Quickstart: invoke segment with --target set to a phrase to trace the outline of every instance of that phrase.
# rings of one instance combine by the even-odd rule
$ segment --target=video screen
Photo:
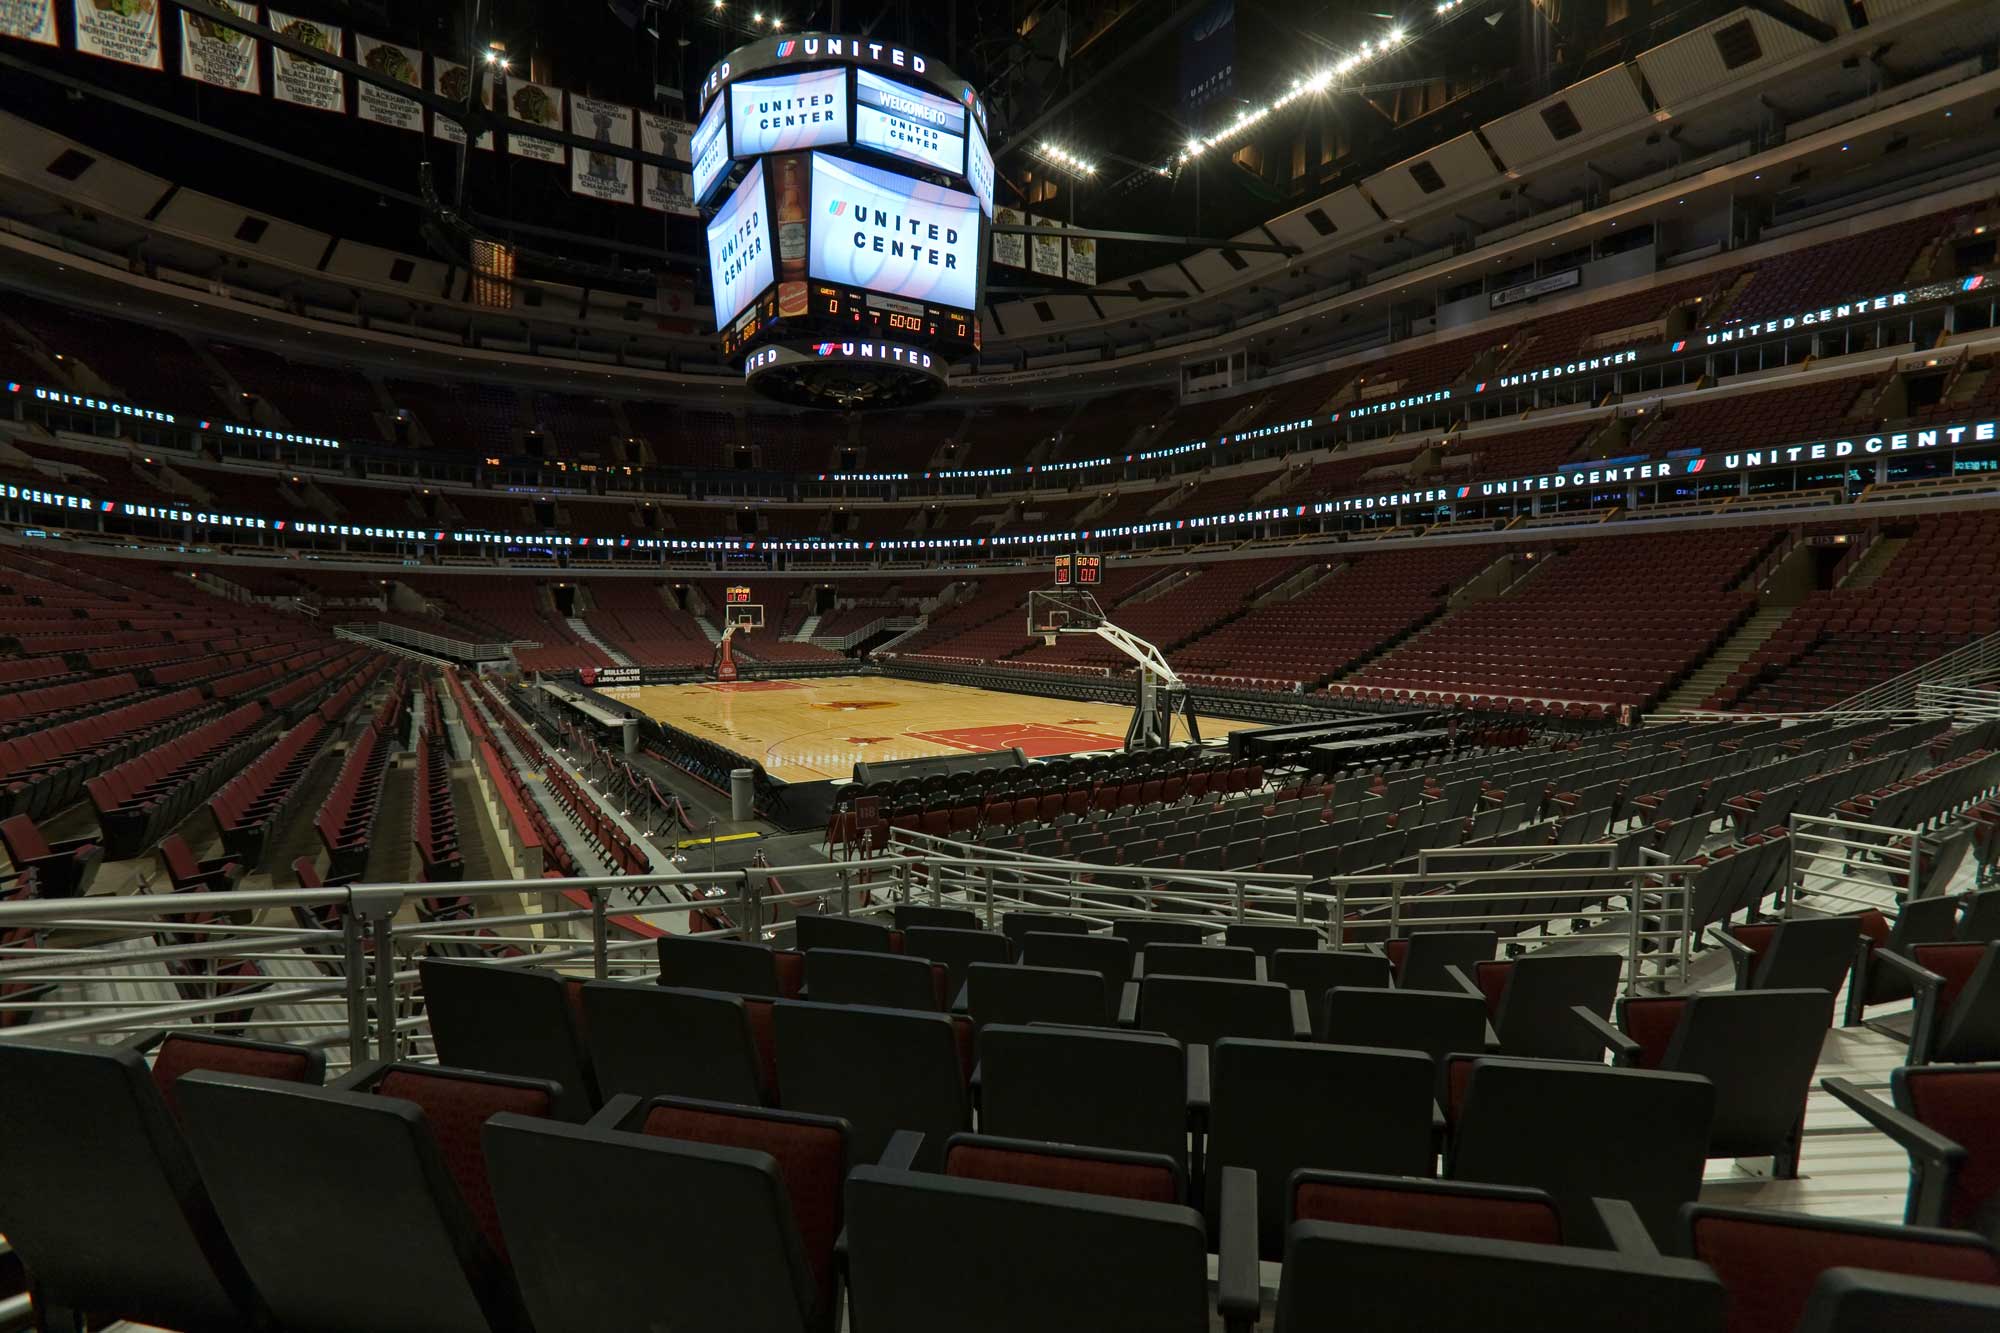
[[[742,309],[758,298],[774,281],[771,236],[762,165],[759,161],[707,225],[707,243],[717,330],[725,329]]]
[[[987,218],[992,220],[994,213],[995,166],[984,136],[975,130],[968,137],[969,143],[966,176]]]
[[[816,153],[813,157],[810,277],[900,298],[968,310],[977,307],[981,249],[979,202],[969,194]]]
[[[694,198],[697,203],[705,203],[717,182],[727,174],[730,158],[726,135],[728,98],[723,96],[717,98],[696,129],[690,144]]]
[[[855,144],[956,175],[964,174],[966,112],[958,103],[863,70],[856,73]]]
[[[845,69],[832,69],[737,83],[730,88],[732,155],[741,158],[847,142],[849,134],[847,77]]]

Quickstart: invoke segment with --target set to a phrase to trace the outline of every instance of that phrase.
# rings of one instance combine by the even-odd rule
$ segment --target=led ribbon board
[[[971,195],[816,153],[813,157],[810,275],[815,279],[863,289],[903,299],[968,310],[977,307],[981,242],[979,203]]]
[[[856,74],[855,145],[955,175],[965,174],[966,111],[960,104],[861,69]]]

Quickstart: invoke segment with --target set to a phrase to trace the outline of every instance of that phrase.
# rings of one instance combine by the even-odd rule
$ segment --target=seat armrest
[[[1211,1048],[1203,1043],[1186,1046],[1186,1101],[1190,1122],[1205,1126],[1211,1102]]]
[[[1912,985],[1914,1002],[1911,1028],[1907,1048],[1906,1063],[1913,1066],[1930,1063],[1940,1020],[1939,1000],[1944,978],[1902,955],[1887,949],[1877,949],[1871,965],[1879,964],[1904,975]]]
[[[1911,1157],[1912,1176],[1905,1218],[1905,1225],[1943,1227],[1945,1208],[1955,1177],[1969,1155],[1966,1149],[1887,1103],[1861,1090],[1848,1079],[1835,1077],[1822,1080],[1822,1087],[1872,1126],[1895,1140]]]
[[[1709,929],[1710,939],[1724,947],[1738,963],[1755,958],[1755,950],[1729,933],[1719,925],[1712,925]]]
[[[1623,1257],[1651,1260],[1660,1256],[1655,1240],[1632,1204],[1625,1199],[1593,1197],[1592,1204],[1614,1250]]]
[[[924,1135],[918,1130],[896,1130],[892,1135],[877,1163],[881,1167],[894,1170],[913,1171],[915,1162],[922,1150]]]
[[[1138,1023],[1138,1012],[1140,992],[1140,984],[1136,981],[1128,981],[1122,986],[1116,1023],[1119,1028],[1135,1028]]]
[[[1218,1210],[1217,1267],[1217,1305],[1229,1333],[1247,1333],[1257,1327],[1261,1304],[1257,1178],[1254,1171],[1241,1167],[1222,1167]]]
[[[342,1092],[368,1092],[380,1080],[390,1067],[390,1062],[372,1059],[358,1061],[345,1075],[328,1083],[327,1090]]]
[[[1455,964],[1447,964],[1444,969],[1449,979],[1462,989],[1468,995],[1484,1000],[1484,994],[1474,982]]]
[[[164,1041],[168,1033],[166,1029],[153,1029],[137,1033],[118,1043],[120,1047],[143,1055],[151,1051]]]
[[[1313,1040],[1313,1026],[1309,1006],[1305,996],[1301,990],[1295,988],[1288,991],[1294,1040],[1301,1042],[1309,1042]]]
[[[628,1128],[626,1122],[634,1117],[641,1104],[641,1098],[633,1094],[614,1094],[587,1121],[587,1128],[602,1130],[620,1130]]]
[[[1571,1013],[1587,1025],[1604,1043],[1614,1056],[1614,1064],[1629,1065],[1636,1063],[1641,1050],[1640,1044],[1587,1006],[1577,1005],[1571,1007]]]

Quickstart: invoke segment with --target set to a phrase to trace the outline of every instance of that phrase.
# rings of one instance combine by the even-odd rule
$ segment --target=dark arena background
[[[1992,1333],[2000,1323],[2000,14],[1992,0],[772,0],[0,0],[0,1331],[591,1333],[609,1329],[1373,1333]]]

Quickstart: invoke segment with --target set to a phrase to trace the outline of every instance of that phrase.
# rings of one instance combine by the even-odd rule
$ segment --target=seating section
[[[701,668],[709,663],[714,651],[694,617],[665,601],[662,585],[648,580],[605,579],[592,581],[588,587],[592,608],[583,615],[594,635],[640,666]]]
[[[423,717],[415,754],[416,759],[412,793],[412,836],[423,880],[434,882],[462,879],[464,872],[450,776],[450,746],[444,730],[442,711],[433,683],[426,678],[423,688]]]
[[[1873,229],[1847,238],[1801,249],[1761,262],[1740,294],[1722,308],[1721,319],[1732,324],[1799,312],[1833,301],[1869,298],[1903,288],[1911,268],[1924,248],[1945,230],[1938,217],[1927,217]]]
[[[1683,450],[1698,450],[1705,453],[1819,439],[1840,431],[1878,424],[1871,401],[1883,385],[1879,375],[1816,380],[1806,384],[1760,388],[1757,392],[1712,399],[1700,394],[1672,405],[1660,421],[1636,436],[1634,446],[1656,457]]]
[[[348,749],[331,790],[320,808],[315,823],[335,876],[357,876],[366,868],[373,845],[373,830],[379,812],[383,775],[407,724],[408,684],[400,678],[394,691],[383,702],[367,727]]]

